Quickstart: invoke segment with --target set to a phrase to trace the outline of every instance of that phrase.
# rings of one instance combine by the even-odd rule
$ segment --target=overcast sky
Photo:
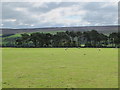
[[[107,25],[117,25],[118,21],[118,7],[117,3],[109,2],[70,2],[31,2],[9,2],[5,2],[3,3],[2,4],[2,23],[0,26],[7,28],[33,28],[48,27],[52,27],[71,26],[90,26]]]

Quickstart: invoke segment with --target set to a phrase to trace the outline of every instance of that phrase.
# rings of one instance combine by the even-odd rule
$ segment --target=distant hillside
[[[68,31],[66,30],[71,31],[79,31],[84,32],[85,31],[94,30],[92,29],[96,30],[101,33],[108,34],[112,32],[118,32],[118,26],[84,26],[80,27],[56,27],[42,28],[33,28],[19,29],[7,29],[3,28],[5,29],[0,29],[2,32],[2,34],[12,34],[23,33],[38,32],[51,32],[64,31]]]

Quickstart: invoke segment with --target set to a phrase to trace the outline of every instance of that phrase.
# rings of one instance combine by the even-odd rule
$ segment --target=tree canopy
[[[120,33],[112,33],[108,35],[107,35],[100,33],[99,34],[96,30],[93,30],[84,32],[76,31],[78,32],[70,31],[62,32],[58,32],[55,34],[45,33],[35,32],[37,33],[27,34],[28,33],[21,34],[21,38],[17,39],[16,42],[17,47],[120,47]]]

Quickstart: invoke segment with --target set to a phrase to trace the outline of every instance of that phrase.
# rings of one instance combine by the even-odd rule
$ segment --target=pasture
[[[2,70],[3,70],[2,74],[3,78],[2,85],[3,88],[117,88],[118,86],[118,49],[112,48],[103,48],[99,50],[100,49],[94,48],[67,48],[69,49],[61,48],[3,48],[2,51]]]

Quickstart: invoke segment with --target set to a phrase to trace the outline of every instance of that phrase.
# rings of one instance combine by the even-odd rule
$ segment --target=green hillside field
[[[103,48],[99,49],[97,48],[67,48],[69,49],[63,48],[3,48],[2,51],[2,78],[3,76],[2,87],[5,88],[117,88],[118,86],[118,49],[114,48]]]

